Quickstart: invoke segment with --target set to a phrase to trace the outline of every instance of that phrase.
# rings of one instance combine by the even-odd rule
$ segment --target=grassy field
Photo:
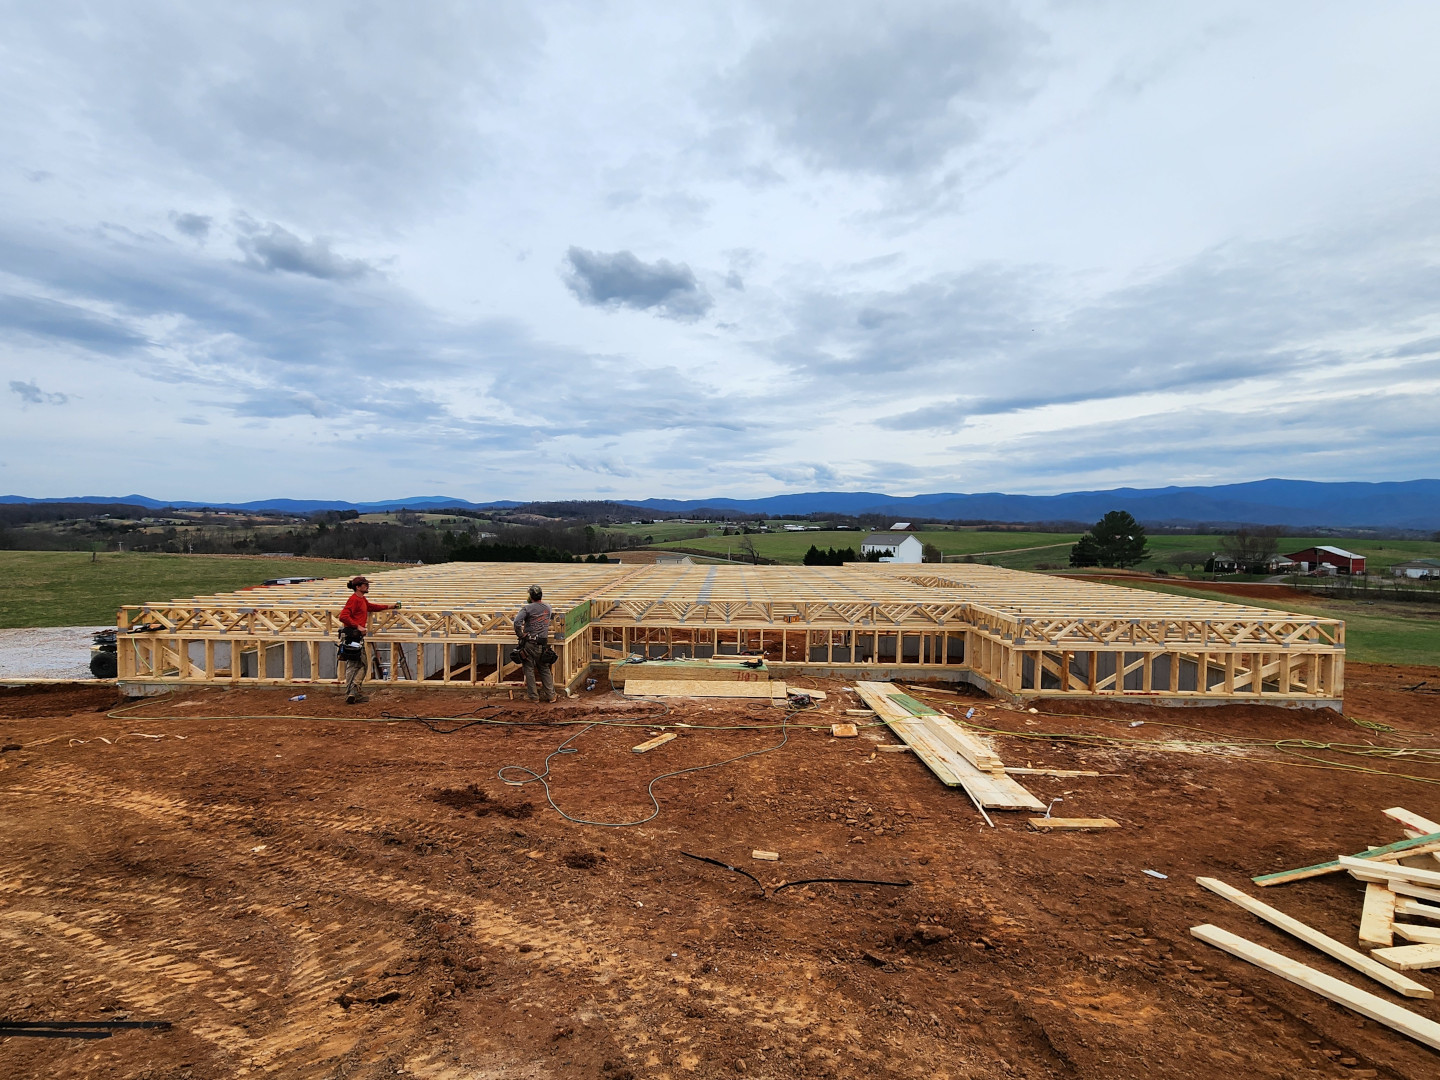
[[[1321,617],[1343,619],[1346,624],[1346,654],[1348,659],[1358,662],[1440,666],[1440,612],[1425,613],[1415,610],[1415,605],[1332,601],[1311,603],[1250,600],[1223,593],[1185,586],[1138,581],[1129,587],[1170,594],[1194,596],[1231,603],[1242,603]]]
[[[258,557],[116,553],[100,553],[92,563],[89,552],[0,551],[0,578],[6,585],[0,592],[0,628],[113,624],[120,605],[235,590],[281,576],[348,576],[365,568],[380,570],[383,564]]]
[[[924,543],[935,544],[945,555],[972,555],[980,559],[992,558],[997,565],[1030,568],[1036,562],[1067,563],[1070,548],[1079,535],[1024,532],[993,532],[938,530],[914,533]],[[828,530],[812,532],[752,534],[748,535],[760,556],[798,565],[812,544],[821,549],[853,547],[857,550],[867,533],[856,530]],[[713,536],[709,538],[657,543],[656,547],[680,547],[710,552],[723,557],[728,549],[737,560],[741,552],[741,536]]]
[[[1031,570],[1068,566],[1069,548],[1080,537],[1076,534],[1009,531],[929,530],[915,533],[923,543],[935,544],[946,556],[971,556],[980,561],[1015,569]],[[1422,557],[1440,558],[1440,540],[1337,541],[1333,538],[1287,537],[1278,541],[1278,551],[1285,553],[1319,545],[1337,546],[1366,557],[1371,572],[1385,572],[1392,564]],[[865,532],[827,530],[818,532],[750,534],[759,555],[789,564],[799,564],[812,543],[822,549],[852,547],[858,550]],[[1202,558],[1221,549],[1224,537],[1212,534],[1180,534],[1148,537],[1149,556],[1135,568],[1141,570],[1178,569],[1177,559],[1188,553]],[[627,528],[629,532],[655,535],[655,547],[679,547],[709,552],[724,557],[728,548],[733,558],[740,558],[740,536],[712,536],[697,539],[667,540],[665,530],[695,529],[694,526],[656,526]]]

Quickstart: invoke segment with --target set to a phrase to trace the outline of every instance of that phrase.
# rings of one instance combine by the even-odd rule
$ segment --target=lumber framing
[[[374,615],[369,647],[385,681],[404,685],[494,687],[510,681],[511,620],[530,583],[540,584],[556,613],[557,679],[570,686],[597,665],[635,655],[657,660],[760,655],[779,678],[794,670],[858,677],[970,682],[1005,700],[1117,696],[1183,705],[1253,700],[1339,708],[1343,695],[1344,623],[1273,610],[1134,590],[972,564],[849,564],[843,567],[690,566],[571,564],[451,563],[374,573],[370,597],[380,603],[403,601],[403,610]],[[342,579],[327,580],[127,606],[119,612],[121,685],[237,683],[290,685],[332,681],[338,613],[348,595]]]

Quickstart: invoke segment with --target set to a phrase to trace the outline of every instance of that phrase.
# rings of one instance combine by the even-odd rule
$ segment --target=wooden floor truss
[[[780,567],[466,563],[407,568],[372,575],[371,600],[404,607],[373,615],[369,642],[373,678],[409,686],[502,686],[516,678],[511,621],[530,584],[540,584],[555,612],[556,683],[574,687],[595,664],[637,654],[652,659],[760,653],[774,666],[844,675],[966,680],[1007,699],[1109,696],[1156,698],[1176,703],[1254,700],[1337,706],[1343,695],[1344,623],[1285,612],[967,564],[849,564],[843,567]],[[335,682],[338,614],[348,594],[340,578],[122,608],[118,674],[133,689],[171,684],[310,685]]]

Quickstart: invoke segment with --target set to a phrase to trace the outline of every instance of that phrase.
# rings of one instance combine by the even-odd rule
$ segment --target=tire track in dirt
[[[593,932],[582,940],[570,930],[551,929],[449,889],[432,887],[391,873],[369,873],[328,852],[300,844],[314,830],[370,837],[398,827],[413,829],[421,838],[460,847],[474,844],[475,838],[419,820],[374,822],[359,814],[303,812],[303,808],[271,805],[265,815],[232,803],[198,802],[123,786],[70,766],[55,765],[26,784],[0,788],[0,794],[19,799],[40,799],[116,811],[171,827],[188,820],[203,821],[208,836],[227,831],[237,847],[251,846],[256,819],[279,825],[280,832],[264,837],[264,852],[255,853],[246,887],[261,895],[334,894],[401,911],[433,910],[465,918],[479,945],[510,954],[525,953],[530,974],[521,976],[514,1007],[554,1008],[554,977],[579,975],[600,992],[597,1005],[615,1036],[642,1056],[648,1067],[660,1067],[653,1014],[678,993],[688,995],[691,978],[677,972],[658,980],[627,956],[629,947]],[[348,1052],[359,1038],[335,1001],[345,990],[373,982],[403,953],[403,945],[384,935],[363,936],[337,952],[322,954],[322,947],[341,926],[335,922],[319,930],[297,918],[290,904],[260,902],[246,909],[284,933],[289,970],[268,980],[265,1005],[281,1014],[265,1023],[265,1035],[250,1035],[221,1015],[198,1016],[188,1029],[248,1063],[271,1070],[304,1054],[313,1062],[322,1046],[330,1059]],[[728,1007],[726,1014],[767,1037],[779,1030],[809,1029],[816,1038],[826,1038],[831,1030],[813,997],[760,999],[725,981],[709,977],[696,983],[719,1000],[744,999],[744,1009]],[[80,898],[90,903],[124,903],[174,912],[194,896],[183,887],[137,893],[111,877],[50,883],[29,875],[0,885],[0,891],[32,899]],[[168,938],[119,951],[113,945],[94,953],[97,962],[153,966],[157,977],[169,974],[169,964],[161,960],[178,946]],[[149,1008],[169,999],[131,978],[115,985],[136,1007]],[[694,1032],[674,1031],[663,1036],[684,1067],[695,1068],[702,1056],[685,1048],[697,1040]],[[212,977],[189,960],[176,972],[203,981]],[[441,1050],[414,1046],[410,1052],[431,1060]],[[201,849],[214,840],[195,835]]]

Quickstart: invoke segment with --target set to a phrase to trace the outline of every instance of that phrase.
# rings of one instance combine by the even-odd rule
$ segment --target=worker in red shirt
[[[339,616],[342,625],[340,655],[346,661],[346,704],[369,700],[362,692],[367,666],[367,658],[364,642],[370,612],[399,609],[399,602],[392,605],[378,604],[367,600],[370,582],[363,576],[356,576],[347,583],[352,592]]]

